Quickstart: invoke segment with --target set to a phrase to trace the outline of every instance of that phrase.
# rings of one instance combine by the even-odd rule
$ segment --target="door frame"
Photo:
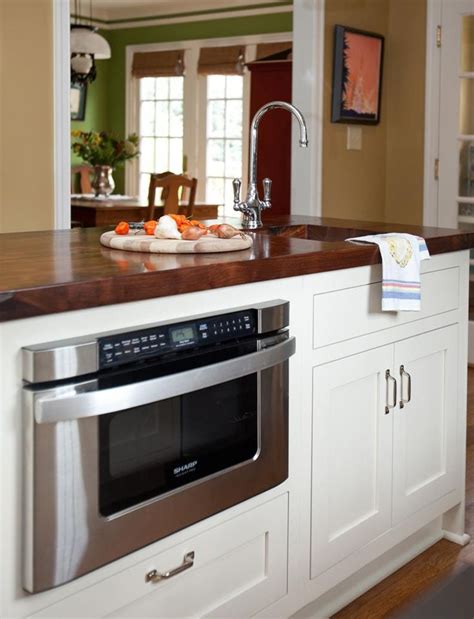
[[[293,77],[293,103],[303,112],[308,125],[309,149],[301,149],[298,144],[298,133],[295,123],[292,140],[291,212],[295,214],[321,216],[322,160],[322,113],[324,38],[324,0],[294,0],[293,11],[294,66]],[[54,86],[53,98],[54,114],[54,195],[55,229],[70,228],[70,172],[71,166],[70,143],[70,104],[69,100],[70,78],[70,47],[69,43],[70,23],[70,13],[69,0],[53,0],[53,64]]]
[[[54,229],[69,229],[71,223],[70,202],[71,180],[70,127],[70,11],[69,0],[54,0],[53,5],[53,94],[54,140],[53,156],[54,174]]]
[[[439,157],[440,92],[441,50],[437,42],[437,29],[442,23],[442,6],[443,0],[427,0],[426,39],[425,99],[424,161],[423,226],[439,226],[438,195],[438,181],[435,177],[435,162]]]

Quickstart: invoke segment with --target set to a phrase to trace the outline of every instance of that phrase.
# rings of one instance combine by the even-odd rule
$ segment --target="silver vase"
[[[112,193],[115,187],[115,183],[112,175],[113,169],[111,166],[103,165],[95,165],[93,178],[91,184],[96,197],[107,197]]]

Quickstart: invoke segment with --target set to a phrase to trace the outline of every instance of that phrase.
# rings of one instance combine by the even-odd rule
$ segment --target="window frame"
[[[197,72],[200,47],[217,47],[231,45],[246,46],[246,62],[255,61],[257,44],[289,41],[293,40],[293,32],[278,33],[234,37],[194,40],[153,44],[133,45],[126,46],[126,134],[134,132],[139,133],[139,79],[132,76],[131,71],[134,53],[139,52],[154,51],[183,50],[186,70],[183,95],[184,103],[184,117],[183,153],[187,158],[187,173],[199,179],[206,179],[206,136],[207,108],[206,76],[200,76]],[[250,71],[244,73],[243,98],[243,122],[242,151],[243,155],[242,192],[247,185],[248,173],[248,157],[244,155],[249,149],[250,101]],[[127,163],[125,170],[125,194],[135,196],[139,194],[139,162],[135,159]],[[198,202],[205,202],[206,182],[198,183],[196,198]],[[196,122],[201,118],[204,122]]]

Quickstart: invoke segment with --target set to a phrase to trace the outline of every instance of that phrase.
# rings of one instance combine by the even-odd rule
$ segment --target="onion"
[[[200,228],[196,226],[188,226],[184,228],[181,234],[183,240],[197,240],[206,233],[206,230]]]
[[[213,233],[220,238],[225,239],[229,239],[239,235],[239,236],[243,236],[241,232],[232,226],[228,224],[221,224]]]

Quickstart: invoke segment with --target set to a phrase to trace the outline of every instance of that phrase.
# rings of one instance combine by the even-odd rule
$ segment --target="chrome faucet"
[[[243,219],[242,226],[245,228],[257,228],[262,226],[261,213],[263,209],[271,208],[271,189],[272,181],[268,178],[263,179],[263,200],[260,200],[257,187],[257,150],[258,128],[261,119],[267,111],[274,109],[281,108],[291,112],[298,120],[300,127],[300,138],[299,143],[300,147],[308,147],[307,130],[304,118],[300,111],[294,106],[286,102],[280,101],[274,101],[266,104],[259,109],[255,114],[252,121],[250,129],[250,163],[249,184],[245,201],[240,202],[241,179],[233,179],[234,204],[233,209],[243,213]]]

